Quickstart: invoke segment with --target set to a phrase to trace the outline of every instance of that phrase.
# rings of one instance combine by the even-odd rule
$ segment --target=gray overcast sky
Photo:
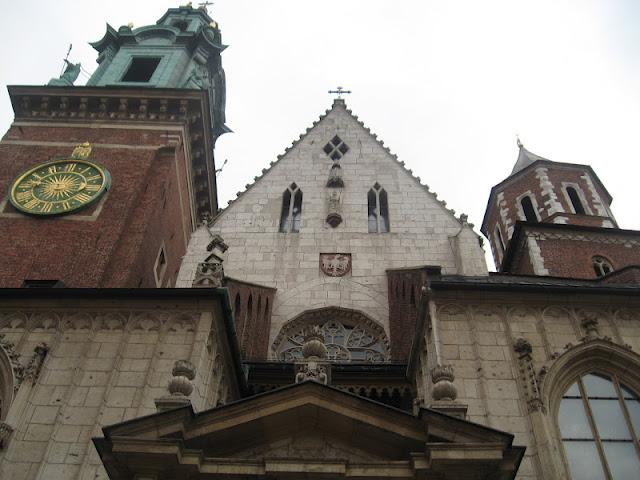
[[[332,104],[327,90],[340,84],[355,92],[346,98],[348,106],[426,183],[457,212],[466,212],[479,229],[490,188],[508,175],[517,157],[516,133],[528,149],[551,160],[591,164],[614,198],[613,209],[621,228],[640,229],[636,184],[640,175],[639,156],[634,144],[640,137],[640,2],[636,0],[433,1],[381,0],[218,0],[209,12],[221,27],[224,43],[230,46],[222,55],[227,78],[227,123],[234,132],[218,140],[216,156],[219,164],[228,157],[229,163],[219,177],[220,204],[225,204]],[[5,86],[12,84],[43,84],[59,74],[69,43],[74,43],[71,58],[92,73],[96,56],[88,43],[103,37],[106,21],[116,28],[131,21],[136,27],[153,23],[175,2],[103,0],[14,1],[2,0],[0,56],[0,131],[5,132],[13,117]]]

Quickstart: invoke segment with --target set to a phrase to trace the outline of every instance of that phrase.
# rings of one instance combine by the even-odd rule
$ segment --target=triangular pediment
[[[429,472],[436,478],[495,478],[478,476],[482,471],[485,476],[495,469],[515,471],[524,450],[511,445],[511,435],[425,409],[418,416],[314,382],[304,382],[245,399],[228,405],[196,414],[188,407],[157,414],[104,428],[105,438],[94,440],[111,478],[123,478],[146,464],[163,465],[165,469],[175,469],[177,475],[199,472],[225,472],[230,475],[277,475],[283,472],[302,474],[320,473],[341,476],[356,468],[375,478],[385,468],[394,469],[394,476],[413,478],[419,472]],[[449,477],[445,471],[458,472],[461,476]]]

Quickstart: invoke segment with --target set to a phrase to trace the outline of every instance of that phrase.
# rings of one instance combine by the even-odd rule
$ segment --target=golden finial
[[[518,134],[516,134],[517,145],[520,149],[521,147],[522,149],[523,145]]]
[[[93,148],[89,142],[84,142],[84,143],[77,145],[72,152],[71,157],[75,159],[85,159],[89,157]]]
[[[216,29],[217,29],[218,25],[216,21],[214,20],[212,20],[209,25],[211,28]]]
[[[129,22],[127,25],[129,29],[133,29],[134,28],[134,24],[133,22]]]

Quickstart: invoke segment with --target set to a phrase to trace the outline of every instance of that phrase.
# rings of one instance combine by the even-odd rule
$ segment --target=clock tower
[[[221,62],[222,43],[220,30],[206,10],[188,5],[170,9],[153,26],[112,28],[109,24],[103,38],[91,44],[98,51],[98,67],[84,87],[72,85],[81,67],[68,62],[65,73],[45,86],[9,86],[9,93],[16,118],[0,144],[0,253],[0,287],[59,285],[71,287],[172,287],[193,229],[217,211],[214,147],[217,138],[225,132],[225,80]]]

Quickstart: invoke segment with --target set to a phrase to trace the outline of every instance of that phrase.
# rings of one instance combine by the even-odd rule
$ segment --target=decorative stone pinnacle
[[[434,385],[432,394],[434,401],[448,401],[452,402],[456,400],[457,396],[457,389],[453,382],[455,377],[452,365],[438,365],[431,370],[432,381]]]

